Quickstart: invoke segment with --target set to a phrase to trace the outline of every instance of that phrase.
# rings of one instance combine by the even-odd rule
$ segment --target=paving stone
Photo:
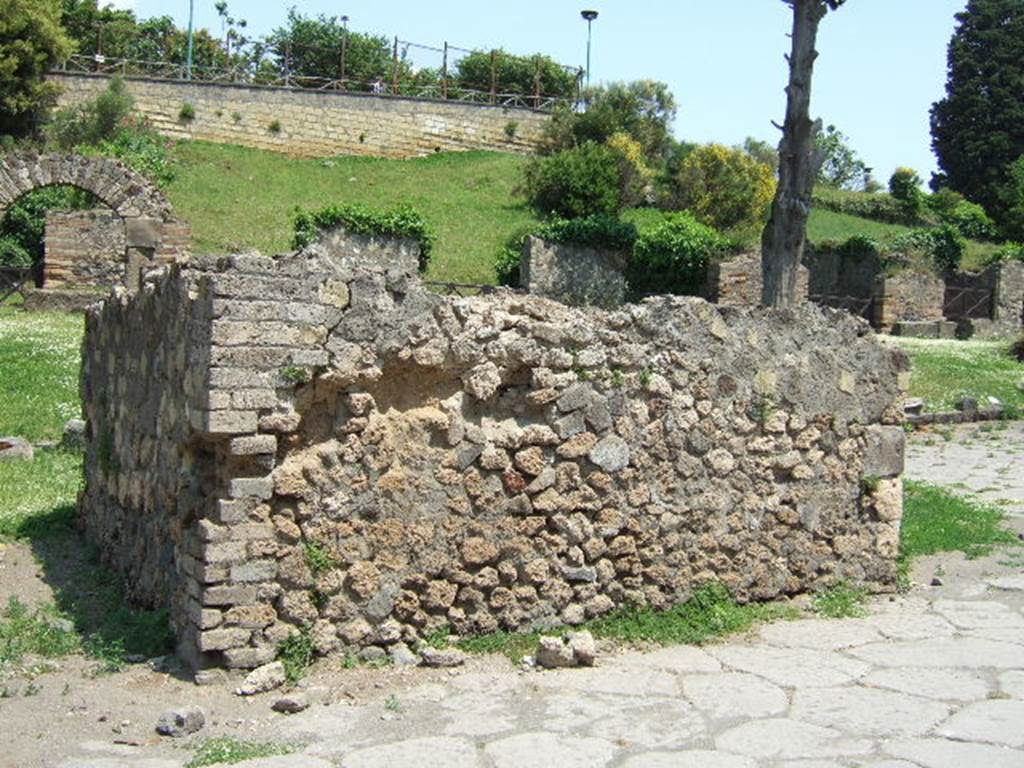
[[[959,628],[964,629],[989,629],[1024,628],[1024,616],[1011,610],[1008,606],[996,601],[944,601],[935,603],[935,611]]]
[[[243,768],[334,768],[334,764],[328,761],[309,754],[293,754],[256,759],[238,764]]]
[[[681,645],[645,653],[631,652],[610,659],[603,663],[607,667],[640,667],[648,669],[662,669],[680,673],[708,673],[721,671],[721,664],[705,651],[693,646]]]
[[[156,758],[130,758],[124,759],[99,757],[101,758],[72,758],[59,764],[59,768],[183,768],[185,760],[160,759]]]
[[[834,653],[803,649],[797,650],[768,647],[721,646],[709,649],[710,653],[727,666],[758,675],[784,687],[830,687],[850,682],[866,674],[870,670],[867,665]]]
[[[985,698],[991,689],[988,683],[982,676],[970,671],[960,670],[906,668],[902,669],[884,669],[873,672],[861,680],[862,685],[894,690],[909,694],[932,699],[964,702],[975,701]]]
[[[479,763],[476,747],[469,740],[446,737],[428,737],[397,742],[359,749],[344,756],[341,762],[341,768],[395,768],[399,766],[416,766],[416,768],[478,768]]]
[[[897,692],[858,687],[820,688],[796,691],[790,717],[796,720],[839,729],[861,736],[915,736],[927,732],[949,715],[951,708],[944,704]]]
[[[757,758],[775,758],[784,759],[815,758],[860,755],[871,753],[874,744],[869,740],[845,738],[843,733],[837,730],[783,718],[752,721],[728,730],[717,737],[715,746],[720,749]]]
[[[699,709],[713,719],[745,718],[750,719],[778,715],[784,713],[788,706],[788,698],[781,688],[755,675],[740,673],[721,673],[717,674],[688,676],[683,679],[683,691],[687,698]]]
[[[676,678],[670,674],[656,671],[630,670],[609,668],[588,668],[586,669],[560,670],[537,676],[536,684],[540,687],[551,689],[577,691],[583,693],[600,694],[612,694],[632,696],[672,696],[678,694],[678,684]]]
[[[1012,671],[1002,674],[999,678],[999,685],[1002,692],[1016,699],[1024,700],[1024,671]]]
[[[964,634],[974,638],[1014,644],[1024,647],[1024,632],[1020,629],[998,628],[990,628],[965,631]],[[1024,653],[1024,648],[1022,648],[1022,653]]]
[[[943,618],[930,614],[902,613],[887,613],[882,615],[873,616],[862,620],[864,624],[878,630],[884,636],[893,640],[921,640],[952,636],[956,633],[955,627]]]
[[[760,637],[770,644],[790,648],[810,648],[822,650],[836,650],[879,641],[884,639],[878,630],[859,619],[835,620],[812,619],[792,622],[779,622],[765,626],[759,632]]]
[[[950,718],[936,733],[941,736],[959,741],[986,742],[1014,747],[1024,747],[1024,702],[1011,700],[988,700],[969,705]]]
[[[1024,657],[1019,646],[1008,643],[982,639],[966,638],[941,638],[933,640],[911,641],[873,644],[852,649],[848,653],[863,661],[882,667],[896,668],[907,667],[981,669],[985,668],[1012,669],[1024,667]]]
[[[488,744],[484,750],[495,768],[581,768],[596,768],[607,765],[616,751],[611,743],[602,739],[560,735],[544,732],[534,732],[515,735]],[[423,768],[422,762],[417,761],[417,768]]]
[[[757,762],[751,758],[718,751],[700,750],[687,750],[676,752],[652,752],[631,757],[622,763],[622,768],[757,768]]]
[[[638,706],[628,708],[616,707],[613,713],[592,722],[586,729],[586,734],[610,741],[621,748],[666,749],[684,749],[708,735],[704,718],[699,711],[684,701],[647,699]]]
[[[1024,575],[1016,575],[990,579],[986,583],[996,590],[1020,592],[1024,590]]]
[[[923,768],[1020,768],[1024,763],[1024,752],[991,745],[961,743],[944,739],[918,739],[886,742],[882,747],[888,754],[908,760]]]

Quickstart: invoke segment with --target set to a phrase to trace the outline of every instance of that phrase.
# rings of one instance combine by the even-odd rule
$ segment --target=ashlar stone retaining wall
[[[532,235],[525,238],[520,263],[520,285],[529,293],[554,299],[575,306],[596,306],[610,308],[623,305],[629,289],[625,276],[629,258],[629,253],[570,244],[553,243]]]
[[[901,511],[902,395],[909,365],[902,353],[881,347],[860,320],[807,305],[791,311],[720,308],[696,298],[656,298],[609,313],[506,292],[475,298],[442,297],[425,291],[415,274],[417,250],[335,233],[301,253],[272,258],[250,254],[173,266],[135,297],[121,294],[89,314],[82,385],[89,425],[82,523],[145,602],[170,605],[184,654],[198,665],[253,666],[272,659],[279,642],[304,627],[321,654],[415,641],[445,624],[461,634],[578,623],[629,603],[669,607],[704,582],[720,581],[742,600],[775,598],[848,579],[881,590],[894,587]]]
[[[345,154],[403,158],[428,155],[440,151],[486,150],[527,153],[536,150],[550,115],[532,110],[468,103],[224,83],[199,83],[130,77],[124,82],[138,109],[162,134],[175,138],[194,139],[246,146],[309,157]],[[93,100],[110,85],[106,76],[52,72],[46,78],[62,87],[59,103],[62,107]],[[186,121],[179,116],[185,103],[191,105],[195,117]]]

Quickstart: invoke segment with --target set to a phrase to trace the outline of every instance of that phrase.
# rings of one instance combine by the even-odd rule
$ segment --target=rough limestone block
[[[864,475],[869,477],[886,478],[897,477],[903,473],[906,436],[902,427],[896,426],[883,426],[873,425],[867,430],[866,437],[867,444],[864,460]]]

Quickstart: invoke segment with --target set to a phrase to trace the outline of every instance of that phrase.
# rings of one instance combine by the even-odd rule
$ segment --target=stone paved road
[[[264,738],[299,739],[307,745],[301,753],[243,763],[246,768],[591,768],[830,768],[1024,768],[1024,571],[997,556],[954,568],[940,588],[918,588],[905,598],[876,600],[867,618],[833,621],[815,619],[764,626],[755,636],[703,648],[679,647],[602,659],[598,668],[549,672],[458,673],[445,682],[416,687],[392,698],[361,706],[317,706],[301,714],[267,721]],[[1011,498],[1015,525],[1024,531],[1024,427],[1016,425],[991,442],[962,429],[951,441],[915,435],[910,452],[909,474],[917,478],[966,485],[993,501]],[[135,748],[83,744],[82,755],[59,763],[63,768],[181,768],[188,756],[161,747],[146,757]]]

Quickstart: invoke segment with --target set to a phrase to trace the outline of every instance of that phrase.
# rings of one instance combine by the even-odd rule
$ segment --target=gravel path
[[[750,768],[856,766],[886,768],[1024,768],[1024,571],[1002,553],[970,562],[957,555],[921,559],[914,576],[928,584],[936,569],[943,573],[942,586],[916,588],[906,597],[876,599],[864,619],[787,621],[763,627],[751,636],[701,648],[681,647],[602,658],[596,668],[545,672],[471,668],[399,689],[381,689],[378,696],[353,704],[317,705],[299,715],[270,715],[266,704],[247,705],[262,739],[298,739],[306,745],[300,753],[242,763],[247,768],[601,768]],[[1024,531],[1024,425],[988,432],[965,427],[949,437],[921,433],[910,440],[908,475],[969,490],[1012,511],[1014,526]],[[113,746],[108,739],[80,744],[72,756],[53,760],[62,768],[182,768],[190,755],[163,742],[149,746]]]

